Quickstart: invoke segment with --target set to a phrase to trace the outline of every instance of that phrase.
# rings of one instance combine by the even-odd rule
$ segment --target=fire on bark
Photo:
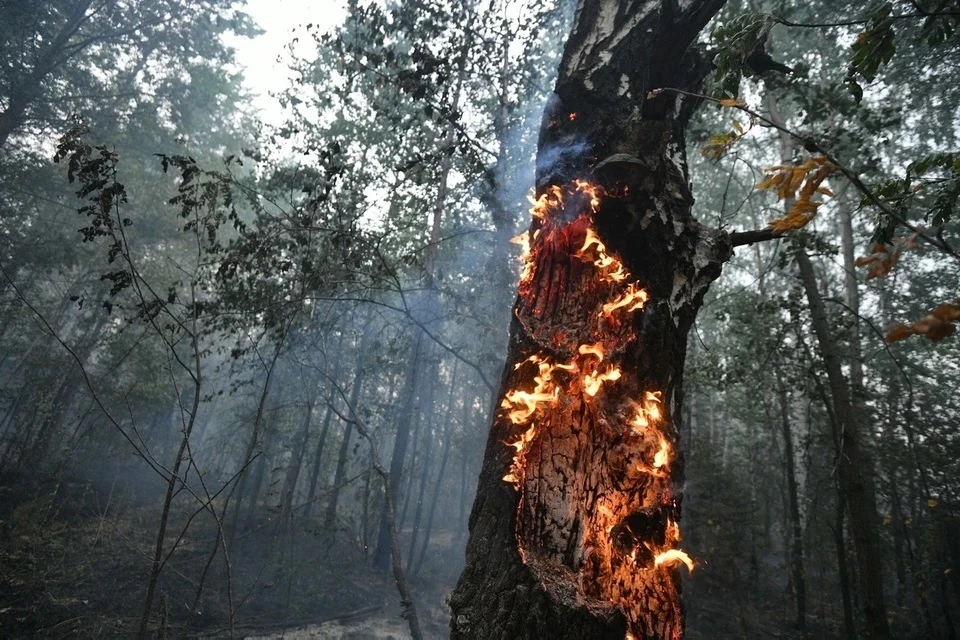
[[[693,218],[684,151],[684,126],[696,105],[658,87],[697,90],[709,66],[692,41],[724,1],[664,2],[613,0],[581,0],[564,54],[554,95],[545,111],[538,148],[537,193],[542,198],[529,233],[529,261],[515,307],[507,363],[499,391],[504,404],[493,420],[470,524],[467,565],[451,598],[453,638],[681,638],[683,631],[677,544],[683,483],[683,461],[678,442],[686,336],[707,288],[731,252],[728,236],[701,227]],[[636,304],[609,311],[602,308],[641,290],[646,292]]]

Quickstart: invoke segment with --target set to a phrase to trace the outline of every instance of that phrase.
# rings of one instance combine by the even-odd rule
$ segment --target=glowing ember
[[[656,555],[654,562],[655,566],[665,566],[670,567],[681,563],[685,564],[690,572],[694,571],[695,564],[691,558],[683,551],[679,549],[669,549]]]
[[[614,311],[621,308],[625,308],[628,313],[642,309],[649,298],[648,293],[642,289],[638,289],[636,283],[630,283],[623,295],[611,302],[604,304],[601,311],[600,316],[611,317]]]

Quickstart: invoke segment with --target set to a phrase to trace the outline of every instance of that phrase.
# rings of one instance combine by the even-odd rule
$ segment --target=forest
[[[499,638],[958,638],[960,627],[960,239],[960,0],[236,0],[0,0],[0,637]],[[247,62],[253,53],[280,83],[261,91]],[[261,24],[270,13],[288,12],[295,27],[278,34]]]

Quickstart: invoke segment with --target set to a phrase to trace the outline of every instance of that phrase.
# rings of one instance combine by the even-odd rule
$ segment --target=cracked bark
[[[565,50],[554,95],[546,108],[540,135],[537,166],[537,192],[583,178],[599,185],[607,192],[592,220],[598,236],[650,294],[646,308],[614,324],[598,319],[597,309],[610,298],[613,286],[597,279],[594,267],[575,257],[584,237],[584,224],[571,220],[535,253],[534,279],[516,301],[500,398],[510,389],[531,388],[532,366],[513,367],[533,353],[568,362],[577,358],[577,346],[603,339],[607,362],[616,363],[624,375],[594,399],[573,392],[536,414],[537,436],[529,447],[520,491],[502,480],[511,467],[513,450],[503,443],[516,440],[517,428],[500,411],[494,416],[471,518],[466,567],[451,598],[453,638],[624,638],[629,626],[637,637],[678,638],[684,633],[679,571],[653,566],[653,553],[640,542],[661,546],[668,521],[679,522],[683,482],[683,459],[678,447],[686,337],[707,288],[731,253],[729,237],[701,226],[689,215],[692,202],[684,153],[684,125],[697,104],[667,92],[649,98],[649,91],[663,86],[697,90],[708,68],[701,53],[689,43],[724,2],[655,2],[640,0],[581,0]],[[626,407],[644,391],[662,392],[663,429],[675,452],[668,475],[626,473],[654,455],[625,434]],[[603,509],[614,511],[615,527],[598,527]]]

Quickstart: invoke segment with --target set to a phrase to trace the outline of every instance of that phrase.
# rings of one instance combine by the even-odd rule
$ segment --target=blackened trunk
[[[500,393],[506,406],[494,416],[471,518],[466,567],[451,598],[453,638],[623,638],[679,638],[684,630],[676,547],[683,483],[683,459],[677,444],[686,338],[705,291],[730,253],[727,237],[707,231],[691,218],[683,125],[695,106],[658,87],[697,89],[708,67],[690,43],[723,2],[675,2],[581,0],[565,51],[555,92],[544,116],[538,150],[537,191],[543,203],[529,232],[531,247],[528,273],[521,281]],[[622,300],[632,287],[645,290],[650,297],[643,309],[604,311],[603,305]],[[526,416],[516,391],[531,393],[542,392]],[[594,232],[603,246],[589,238]]]

